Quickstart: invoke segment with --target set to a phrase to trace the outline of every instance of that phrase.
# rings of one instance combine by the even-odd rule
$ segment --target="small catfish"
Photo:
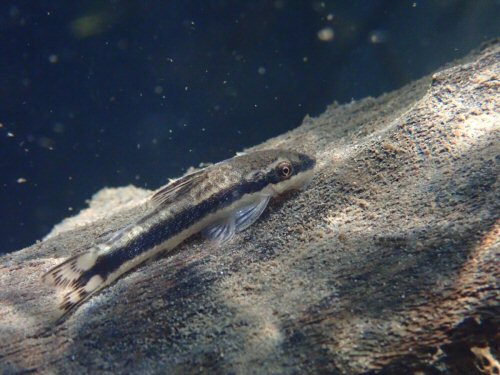
[[[316,159],[304,154],[286,150],[264,150],[241,155],[215,164],[174,181],[154,192],[147,202],[149,206],[143,217],[119,230],[106,241],[80,254],[70,258],[49,271],[42,277],[45,282],[65,289],[64,298],[60,305],[61,318],[76,307],[129,271],[160,253],[172,250],[182,242],[196,233],[201,232],[210,239],[220,244],[229,240],[237,233],[247,228],[257,220],[268,204],[270,198],[291,190],[302,189],[312,178]]]

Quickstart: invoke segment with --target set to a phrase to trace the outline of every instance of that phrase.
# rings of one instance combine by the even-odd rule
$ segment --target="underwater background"
[[[133,185],[154,189],[202,162],[215,162],[232,157],[235,153],[300,125],[305,115],[319,115],[334,101],[344,103],[389,92],[462,56],[485,41],[500,35],[500,1],[429,1],[293,1],[289,0],[223,1],[104,0],[79,2],[57,1],[5,1],[0,3],[0,255],[27,246],[48,233],[54,224],[84,208],[86,200],[103,187]]]

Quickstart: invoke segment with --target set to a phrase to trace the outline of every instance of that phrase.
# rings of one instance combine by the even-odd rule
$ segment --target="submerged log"
[[[40,277],[52,266],[94,244],[113,231],[141,215],[143,199],[149,192],[134,187],[102,190],[81,215],[61,223],[50,237],[28,248],[0,257],[0,373],[199,373],[442,373],[477,373],[498,370],[500,305],[499,290],[499,193],[500,117],[499,106],[500,43],[493,42],[451,67],[385,95],[343,105],[332,105],[319,118],[306,118],[300,127],[253,149],[285,147],[317,155],[317,173],[308,190],[274,201],[260,220],[229,243],[215,249],[196,236],[174,251],[134,270],[83,305],[60,325],[53,325],[57,297],[53,289],[40,283]]]

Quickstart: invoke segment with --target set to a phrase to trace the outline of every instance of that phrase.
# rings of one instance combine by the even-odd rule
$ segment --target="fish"
[[[244,230],[256,222],[268,205],[270,199],[292,190],[301,190],[312,180],[316,161],[313,156],[289,150],[271,149],[240,154],[230,159],[217,163],[173,181],[153,192],[144,204],[147,205],[145,212],[139,219],[125,226],[114,233],[106,240],[89,249],[66,260],[48,271],[42,278],[43,282],[63,290],[63,297],[58,308],[61,319],[90,298],[128,272],[161,253],[171,251],[191,236],[201,232],[208,240],[220,246],[232,239],[235,234]]]

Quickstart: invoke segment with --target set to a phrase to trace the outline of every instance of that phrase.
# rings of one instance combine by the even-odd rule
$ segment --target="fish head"
[[[274,149],[276,150],[268,150],[258,151],[239,156],[233,159],[238,164],[247,183],[254,187],[254,191],[260,189],[263,195],[269,195],[274,196],[282,194],[290,190],[300,190],[307,186],[312,179],[316,162],[315,158],[309,155],[290,150]]]

